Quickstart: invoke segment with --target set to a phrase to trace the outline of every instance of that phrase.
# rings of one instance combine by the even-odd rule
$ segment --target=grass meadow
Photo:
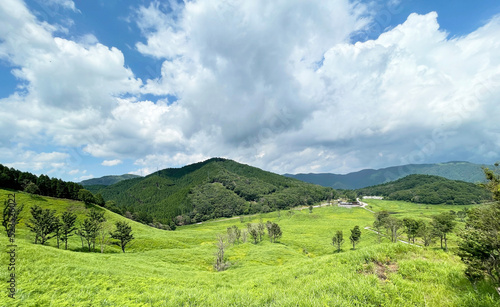
[[[426,248],[400,243],[395,244],[384,238],[378,244],[378,235],[363,228],[373,224],[373,214],[361,208],[341,208],[333,206],[314,208],[313,212],[296,210],[291,214],[285,211],[178,227],[176,231],[163,231],[130,221],[136,238],[124,254],[115,246],[108,246],[103,254],[83,252],[79,237],[73,236],[69,243],[70,250],[57,249],[53,238],[47,246],[33,245],[33,237],[24,225],[31,205],[36,204],[62,212],[68,209],[79,215],[78,221],[82,221],[87,209],[83,203],[16,193],[18,204],[24,204],[23,218],[16,232],[16,299],[7,298],[8,254],[2,251],[0,258],[0,278],[5,284],[1,287],[0,306],[500,306],[500,297],[487,281],[473,286],[463,275],[464,266],[453,252],[457,241],[454,235],[450,239],[451,252],[445,253],[436,245]],[[249,242],[231,245],[225,253],[232,266],[222,273],[213,270],[216,234],[226,233],[226,228],[235,225],[244,230],[248,222],[257,223],[260,219],[273,221],[279,224],[283,232],[280,242],[271,244],[267,237],[257,245]],[[408,216],[425,218],[444,210],[460,210],[462,207],[417,205],[412,203],[366,200],[373,211],[388,210],[401,217]],[[345,241],[342,252],[336,254],[330,240],[337,230],[343,230]],[[356,224],[362,228],[362,239],[354,251],[348,239],[350,231]],[[124,218],[106,210],[107,227]],[[2,228],[0,246],[7,247],[8,241]],[[0,201],[5,200],[9,191],[0,189]]]

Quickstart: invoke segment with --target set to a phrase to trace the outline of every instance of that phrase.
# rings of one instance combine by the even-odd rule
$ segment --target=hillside
[[[492,196],[490,192],[478,185],[472,183],[447,179],[439,176],[423,175],[410,175],[392,182],[356,190],[356,192],[361,195],[384,196],[385,199],[406,201],[418,203],[437,204],[441,204],[468,205],[492,200]]]
[[[411,164],[384,168],[376,170],[372,169],[367,169],[356,172],[345,174],[319,173],[320,174],[285,174],[284,176],[298,179],[307,182],[337,189],[357,189],[380,184],[396,180],[412,174],[434,175],[453,180],[459,180],[474,183],[483,182],[485,179],[482,167],[487,165],[482,165],[466,162],[447,162],[449,163],[426,164]]]
[[[124,174],[122,175],[112,175],[89,179],[87,180],[83,180],[83,181],[79,183],[83,186],[93,186],[97,185],[102,186],[108,186],[124,180],[136,178],[141,177],[142,176],[131,174]]]
[[[54,237],[47,245],[33,244],[33,237],[24,224],[29,214],[29,207],[34,204],[57,210],[58,214],[66,210],[77,212],[79,223],[88,208],[81,202],[17,193],[18,204],[25,204],[21,222],[16,229],[16,300],[5,297],[0,298],[0,306],[250,306],[498,306],[499,299],[491,283],[482,280],[473,286],[464,275],[464,266],[453,252],[445,253],[437,248],[421,248],[401,243],[395,244],[383,237],[380,244],[376,234],[363,228],[373,224],[373,214],[361,208],[350,209],[331,206],[314,209],[313,214],[306,210],[296,210],[291,216],[274,212],[252,217],[184,226],[173,232],[162,231],[129,220],[135,238],[125,254],[113,246],[106,247],[104,254],[83,252],[78,235],[70,237],[69,250],[57,249]],[[270,243],[267,237],[258,244],[241,241],[227,247],[226,256],[231,265],[227,271],[217,272],[213,269],[216,235],[224,233],[228,227],[235,226],[244,231],[246,223],[258,223],[260,218],[278,223],[284,231],[279,243]],[[387,205],[386,201],[369,201],[374,211],[386,210],[398,211],[397,216],[410,216],[427,219],[433,214],[450,210],[459,210],[457,206],[434,206],[427,208],[401,202],[390,202],[397,204],[397,210]],[[361,240],[354,251],[347,242],[340,253],[334,253],[330,238],[337,230],[343,230],[345,236],[356,224],[362,228]],[[8,260],[9,253],[0,254],[0,261],[6,265],[0,272],[0,279],[9,281]],[[105,213],[108,226],[125,218],[101,208]],[[3,228],[0,232],[0,245],[7,246],[8,241]],[[457,236],[450,236],[450,247],[456,248]],[[1,202],[12,191],[0,190]]]
[[[297,180],[261,170],[257,168],[220,158],[214,158],[206,161],[197,163],[180,168],[172,168],[161,170],[145,177],[136,178],[125,180],[99,190],[106,201],[113,201],[116,206],[115,211],[125,214],[128,210],[138,220],[148,224],[155,220],[168,224],[175,217],[177,225],[195,223],[215,218],[257,213],[289,208],[297,206],[309,205],[328,198],[335,192],[331,189],[302,182]]]

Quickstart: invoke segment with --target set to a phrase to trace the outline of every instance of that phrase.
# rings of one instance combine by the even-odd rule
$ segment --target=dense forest
[[[25,191],[34,194],[53,197],[78,200],[78,193],[80,189],[84,189],[82,185],[72,182],[68,182],[55,178],[50,178],[46,175],[37,176],[28,172],[23,172],[0,164],[0,188]]]
[[[296,179],[288,178],[229,160],[218,158],[214,158],[203,162],[193,164],[180,168],[173,168],[161,170],[148,176],[121,181],[115,184],[96,191],[102,194],[112,210],[141,222],[148,224],[156,222],[169,223],[172,219],[179,225],[194,223],[220,217],[226,217],[285,209],[303,205],[309,205],[336,195],[333,189],[302,182]]]
[[[365,195],[382,196],[389,200],[399,200],[417,203],[467,205],[492,200],[492,194],[480,185],[461,181],[451,180],[439,176],[423,175],[410,175],[392,182],[356,190],[358,195]]]

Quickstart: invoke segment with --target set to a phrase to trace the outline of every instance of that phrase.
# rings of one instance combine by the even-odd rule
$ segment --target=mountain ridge
[[[284,176],[301,180],[303,181],[337,189],[358,189],[394,181],[412,174],[433,175],[443,177],[452,180],[458,180],[475,183],[484,181],[485,179],[482,167],[491,167],[493,166],[482,164],[477,164],[464,161],[449,161],[451,162],[427,164],[409,164],[378,169],[364,169],[359,171],[346,174],[323,173],[293,174],[284,174]]]

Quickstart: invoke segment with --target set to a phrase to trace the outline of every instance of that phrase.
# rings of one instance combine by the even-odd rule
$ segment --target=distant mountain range
[[[84,186],[96,185],[103,186],[108,186],[119,182],[124,180],[136,178],[140,177],[142,177],[137,175],[131,174],[126,174],[122,175],[111,175],[105,176],[98,178],[94,178],[83,181],[79,183]]]
[[[488,165],[483,165],[466,162],[453,162],[430,164],[411,164],[384,168],[376,170],[372,169],[367,169],[356,172],[345,174],[319,173],[317,174],[312,173],[306,174],[283,174],[285,176],[301,180],[302,181],[336,189],[358,189],[381,184],[396,180],[407,176],[413,174],[433,175],[442,177],[453,180],[458,180],[475,183],[486,181],[482,167],[493,167]]]

